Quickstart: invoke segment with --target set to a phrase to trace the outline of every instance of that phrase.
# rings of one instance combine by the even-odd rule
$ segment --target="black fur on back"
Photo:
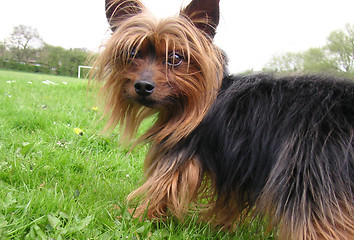
[[[354,169],[353,131],[354,121],[354,81],[323,76],[299,76],[277,77],[271,75],[262,74],[247,76],[229,76],[224,78],[222,87],[216,101],[203,121],[186,142],[182,143],[182,148],[188,147],[188,154],[197,156],[202,165],[203,171],[214,178],[216,193],[221,204],[226,204],[236,198],[240,208],[250,208],[258,201],[263,202],[258,198],[266,198],[264,205],[270,200],[275,207],[274,211],[285,215],[297,210],[301,204],[305,203],[305,208],[310,205],[318,206],[322,204],[328,204],[336,199],[353,199]]]

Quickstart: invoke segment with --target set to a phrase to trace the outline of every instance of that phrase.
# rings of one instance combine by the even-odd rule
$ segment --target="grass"
[[[127,211],[124,200],[129,193],[140,184],[142,173],[142,164],[148,147],[140,146],[127,156],[127,148],[120,147],[118,134],[104,135],[100,134],[104,124],[98,121],[101,115],[96,108],[96,99],[97,89],[87,89],[87,81],[73,78],[0,70],[0,239],[272,239],[264,234],[262,225],[251,223],[241,227],[234,233],[221,232],[210,228],[207,224],[198,222],[193,218],[183,223],[171,219],[158,223],[147,220],[140,221],[131,217]]]

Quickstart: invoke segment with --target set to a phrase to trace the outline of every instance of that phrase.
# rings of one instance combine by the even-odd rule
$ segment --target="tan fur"
[[[155,78],[158,94],[155,99],[163,103],[168,98],[174,98],[173,105],[162,105],[155,124],[139,141],[148,139],[154,142],[164,142],[164,147],[168,148],[186,136],[200,123],[217,94],[220,85],[223,72],[222,63],[222,54],[211,42],[208,38],[198,31],[195,31],[195,27],[188,21],[181,17],[170,18],[166,20],[157,20],[148,13],[145,12],[132,17],[127,21],[117,23],[117,29],[107,43],[105,49],[98,58],[95,66],[98,70],[95,77],[105,82],[101,93],[106,99],[105,115],[109,115],[108,128],[113,128],[119,124],[124,131],[123,136],[128,140],[134,136],[139,125],[143,119],[157,112],[157,109],[149,109],[133,103],[124,96],[123,92],[134,91],[127,86],[132,83],[127,79],[134,79],[134,73],[138,71],[129,61],[126,57],[131,49],[135,47],[138,49],[146,47],[149,43],[158,49],[163,57],[167,58],[167,53],[171,51],[181,51],[186,56],[187,61],[183,71],[171,70],[166,66],[156,66],[155,72],[159,74]]]
[[[156,114],[157,116],[153,126],[137,140],[136,144],[144,141],[152,144],[144,165],[146,180],[143,185],[129,196],[128,200],[141,199],[140,206],[136,209],[135,216],[142,216],[147,210],[147,215],[152,218],[156,218],[167,215],[167,208],[172,213],[181,218],[191,207],[191,203],[197,199],[203,181],[200,163],[193,158],[187,161],[164,159],[166,152],[182,139],[189,135],[201,122],[210,106],[216,98],[223,74],[224,61],[222,52],[212,44],[212,40],[204,33],[198,30],[194,24],[185,16],[180,15],[166,19],[158,20],[153,16],[137,1],[113,1],[108,10],[114,12],[120,11],[118,20],[112,18],[112,28],[116,29],[106,44],[104,50],[99,56],[95,63],[93,77],[103,82],[100,97],[106,102],[104,115],[110,116],[105,130],[119,126],[123,131],[122,139],[125,143],[134,137],[141,122],[149,116]],[[156,89],[153,97],[160,105],[154,108],[148,108],[134,102],[130,99],[134,94],[133,83],[142,68],[146,68],[145,63],[137,57],[129,58],[129,54],[132,50],[144,52],[150,51],[153,47],[157,54],[156,63],[149,65],[150,69],[153,73]],[[160,63],[167,60],[169,52],[179,52],[185,57],[182,67],[172,69],[168,66]],[[193,18],[196,24],[209,24],[205,19]],[[117,9],[123,6],[121,10]]]
[[[191,208],[191,203],[197,200],[199,188],[201,184],[201,167],[198,161],[191,159],[186,163],[179,166],[176,164],[167,164],[165,159],[158,159],[161,161],[155,161],[148,171],[150,174],[142,186],[129,195],[128,200],[131,200],[142,196],[143,198],[138,208],[136,209],[135,216],[143,216],[146,210],[148,218],[161,218],[161,216],[166,216],[171,213],[181,219],[182,219]],[[178,159],[173,163],[179,163]]]

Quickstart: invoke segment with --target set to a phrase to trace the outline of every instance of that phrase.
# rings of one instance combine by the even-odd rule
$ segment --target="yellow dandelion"
[[[75,133],[76,134],[82,136],[83,134],[83,130],[79,128],[75,128],[73,129]]]

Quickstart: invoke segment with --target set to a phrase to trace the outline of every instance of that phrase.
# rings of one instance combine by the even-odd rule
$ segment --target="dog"
[[[107,129],[120,126],[123,141],[128,142],[136,136],[137,130],[144,119],[154,115],[156,121],[135,143],[148,143],[150,147],[144,163],[145,183],[129,195],[128,199],[138,199],[139,205],[135,210],[134,216],[146,216],[152,219],[163,219],[170,214],[182,219],[191,212],[199,211],[200,218],[210,222],[217,227],[231,230],[246,216],[257,216],[267,220],[270,227],[275,229],[279,239],[305,240],[314,239],[354,239],[354,150],[353,146],[354,104],[354,81],[323,75],[305,75],[277,76],[263,73],[246,76],[230,75],[227,70],[227,59],[223,51],[212,43],[219,20],[219,0],[192,0],[178,15],[158,20],[137,0],[105,0],[106,14],[112,33],[95,64],[96,78],[103,82],[102,95],[105,100],[105,113],[108,117]]]

